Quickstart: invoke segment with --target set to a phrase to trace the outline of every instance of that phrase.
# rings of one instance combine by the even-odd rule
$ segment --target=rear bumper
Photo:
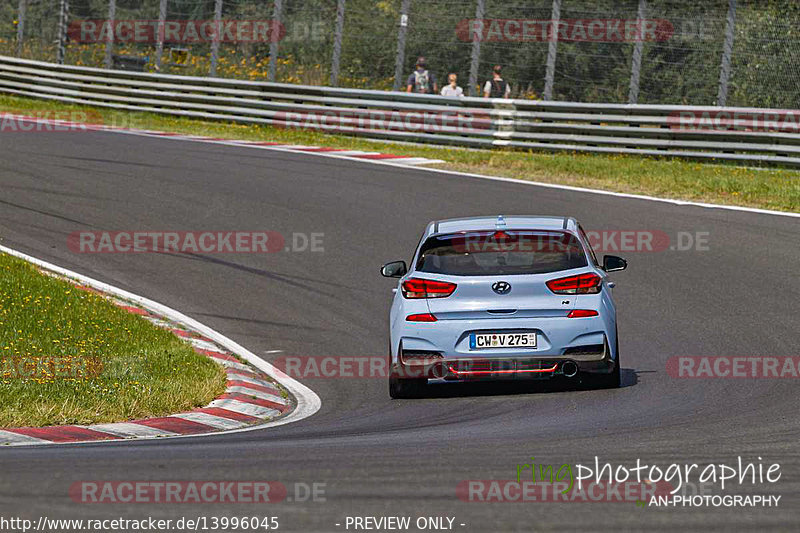
[[[529,319],[443,320],[429,324],[405,323],[399,338],[394,338],[393,370],[399,375],[456,380],[544,379],[572,374],[570,364],[574,364],[579,374],[609,374],[615,367],[616,328],[613,320],[601,315],[596,317],[570,319],[563,317]],[[478,350],[470,349],[469,336],[473,333],[486,331],[521,332],[537,332],[537,348],[497,348]]]
[[[572,353],[555,356],[529,357],[446,357],[435,352],[425,352],[401,349],[398,359],[393,366],[393,373],[400,377],[434,379],[443,379],[449,381],[504,380],[526,380],[549,379],[557,377],[573,378],[589,374],[609,374],[614,370],[615,362],[606,339],[602,345],[600,353]]]

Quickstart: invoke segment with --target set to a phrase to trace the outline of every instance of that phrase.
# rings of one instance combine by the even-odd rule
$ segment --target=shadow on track
[[[438,382],[430,383],[416,399],[449,398],[477,396],[492,396],[548,393],[576,391],[586,391],[595,390],[599,392],[606,389],[599,389],[582,382],[578,379],[555,378],[546,380],[493,381],[477,382]],[[623,368],[621,378],[621,389],[638,385],[638,372],[634,369],[627,369]]]

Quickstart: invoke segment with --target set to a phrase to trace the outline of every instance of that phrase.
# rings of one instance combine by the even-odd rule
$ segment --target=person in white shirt
[[[452,97],[459,97],[463,96],[463,89],[457,85],[457,75],[454,73],[450,73],[448,76],[448,85],[444,86],[441,91],[441,96]]]
[[[510,85],[501,76],[502,67],[499,65],[495,65],[493,69],[493,75],[492,79],[487,81],[483,90],[485,98],[509,98],[511,91]]]

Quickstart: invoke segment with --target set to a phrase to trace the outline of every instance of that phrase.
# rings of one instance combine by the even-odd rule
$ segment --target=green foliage
[[[656,41],[644,43],[638,103],[716,105],[727,19],[728,0],[667,0],[647,2],[646,19],[661,21],[671,30]],[[738,1],[727,104],[741,106],[795,108],[800,106],[800,4],[794,0]],[[341,61],[340,85],[353,87],[389,90],[393,86],[401,0],[347,0]],[[578,42],[560,41],[557,46],[554,99],[587,102],[628,102],[634,42]],[[402,78],[408,77],[419,54],[426,56],[441,85],[450,71],[459,74],[459,84],[467,89],[473,44],[457,32],[459,24],[475,17],[476,0],[412,0]],[[327,84],[334,42],[337,0],[284,0],[283,23],[288,33],[279,44],[278,81],[311,84]],[[478,76],[480,85],[490,77],[492,65],[504,65],[504,76],[512,86],[514,97],[535,98],[542,94],[549,43],[545,42],[482,42]],[[58,17],[56,0],[30,0],[26,25],[25,57],[53,60]],[[638,0],[562,0],[561,19],[634,21],[637,17]],[[240,69],[220,69],[223,77],[246,72],[247,79],[260,79],[269,60],[270,43],[223,44],[220,51],[229,65],[236,63]],[[485,19],[550,20],[552,0],[485,0]],[[227,19],[272,19],[273,1],[225,0],[223,17]],[[213,17],[213,0],[169,0],[170,18],[207,19]],[[0,53],[14,54],[15,33],[13,24],[18,0],[0,0]],[[158,1],[118,0],[117,18],[157,18]],[[105,18],[108,0],[72,0],[72,18]],[[100,65],[102,54],[91,54],[74,47],[67,50],[67,63]],[[208,70],[209,44],[188,45],[195,66]],[[119,45],[127,53],[152,57],[153,45]],[[189,73],[188,69],[174,68],[171,73]]]
[[[140,317],[121,309],[102,296],[80,289],[71,283],[45,275],[26,262],[0,252],[0,427],[107,422],[170,414],[206,404],[224,391],[226,378],[221,368],[206,357],[195,353],[191,346],[168,331],[157,327]]]

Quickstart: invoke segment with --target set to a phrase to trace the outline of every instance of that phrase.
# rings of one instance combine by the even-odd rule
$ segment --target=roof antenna
[[[498,215],[496,223],[496,229],[506,228],[506,223],[503,215]]]

